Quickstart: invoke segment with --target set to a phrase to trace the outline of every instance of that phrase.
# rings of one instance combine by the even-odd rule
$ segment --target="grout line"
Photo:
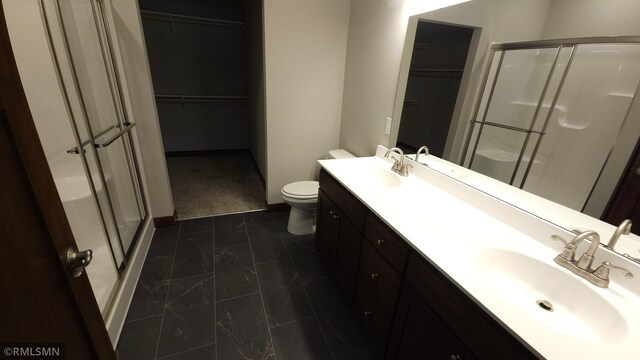
[[[224,302],[241,298],[253,295],[260,293],[261,292],[257,291],[255,292],[249,293],[233,297],[225,299],[220,300],[216,300],[216,302]]]
[[[311,315],[304,317],[294,320],[272,326],[269,328],[273,329],[291,324],[295,322],[304,320],[315,317],[313,316],[315,315]]]
[[[229,245],[225,246],[217,247],[217,249],[221,250],[230,248],[234,247],[245,246],[250,242],[248,240],[247,243],[242,243]],[[215,255],[215,249],[214,251],[214,257]]]
[[[145,320],[156,317],[163,315],[161,314],[154,314],[156,315],[152,315],[140,318],[127,321],[125,321],[125,325],[126,324],[132,323],[140,321]]]
[[[249,236],[246,224],[246,220],[243,213],[243,219],[246,235],[247,233],[247,240],[252,257],[252,261],[254,269],[259,292],[260,294],[261,301],[263,308],[263,313],[265,317],[265,324],[268,331],[269,339],[274,356],[274,360],[276,360],[277,356],[275,346],[272,338],[271,329],[269,326],[268,319],[266,312],[266,305],[265,307],[263,296],[257,271],[255,263],[255,257],[252,248],[251,243],[249,240]]]
[[[323,328],[320,323],[317,315],[313,305],[310,300],[307,290],[305,286],[305,281],[301,281],[302,288],[305,295],[312,311],[313,317],[314,317],[322,335],[326,345],[333,360],[337,359],[336,358],[329,344]],[[288,254],[299,277],[300,275],[298,268],[290,253],[289,248],[281,231],[280,235],[285,243],[285,248]]]
[[[157,358],[160,341],[162,333],[162,328],[164,324],[164,320],[166,311],[166,306],[170,291],[171,287],[169,281],[169,284],[163,305],[162,318],[158,335],[158,339],[156,345],[156,350],[153,358]],[[175,246],[173,259],[169,276],[169,279],[171,279],[174,268],[177,250],[179,243],[180,235],[182,224],[182,222],[180,222]]]
[[[196,347],[186,350],[171,354],[165,356],[161,358],[157,358],[157,360],[166,359],[170,357],[172,357],[176,355],[180,355],[188,352],[194,350],[200,349],[208,346],[215,345],[216,345],[216,349],[217,347],[216,343],[211,343],[207,344]]]
[[[208,275],[210,276],[214,276],[215,274],[215,272],[204,272],[206,273],[195,274],[172,279],[170,279],[166,282],[169,282],[177,280],[181,280],[195,277]]]

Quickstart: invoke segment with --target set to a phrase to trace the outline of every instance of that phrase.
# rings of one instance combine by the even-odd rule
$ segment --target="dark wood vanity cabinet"
[[[390,227],[370,211],[335,179],[325,171],[321,169],[317,221],[316,246],[318,251],[324,255],[340,282],[348,293],[353,296],[354,306],[365,327],[385,352],[385,359],[533,359],[538,358],[517,336],[512,334],[437,268],[415,250]]]
[[[393,325],[393,329],[389,341],[386,359],[416,359],[427,358],[434,359],[459,360],[476,359],[463,344],[435,314],[423,300],[410,286],[405,283],[402,288]]]
[[[333,178],[322,172],[320,179],[321,188],[319,192],[317,215],[316,250],[324,256],[326,261],[333,269],[336,276],[347,293],[353,297],[355,289],[358,270],[358,264],[362,242],[362,229],[366,211],[364,206]]]

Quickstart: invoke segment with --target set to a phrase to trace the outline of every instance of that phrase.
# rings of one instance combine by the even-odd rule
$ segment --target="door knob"
[[[89,265],[92,259],[92,250],[78,251],[76,247],[74,246],[68,248],[64,257],[65,264],[68,269],[72,270],[72,277],[79,277],[83,273],[85,268]]]

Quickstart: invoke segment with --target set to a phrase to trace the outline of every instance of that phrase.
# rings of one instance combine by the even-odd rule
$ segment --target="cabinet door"
[[[405,283],[402,288],[396,314],[392,327],[386,359],[447,359],[458,360],[475,359],[460,341],[440,320],[413,290],[410,286]]]
[[[317,215],[316,248],[317,252],[321,254],[328,264],[329,263],[333,267],[336,244],[339,232],[339,220],[337,207],[322,190],[320,190],[318,200]]]
[[[362,244],[362,234],[353,224],[339,212],[339,232],[336,247],[334,267],[338,277],[347,293],[351,296],[354,294],[361,248]]]

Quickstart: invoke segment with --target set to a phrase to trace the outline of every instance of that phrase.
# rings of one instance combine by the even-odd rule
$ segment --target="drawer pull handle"
[[[461,360],[461,356],[459,355],[450,355],[450,360]]]
[[[335,212],[333,210],[329,210],[329,214],[333,216],[334,214],[335,216]]]
[[[368,317],[370,317],[372,314],[372,312],[368,311],[364,311],[364,315]]]
[[[378,278],[379,276],[379,274],[375,273],[371,273],[371,279],[374,280]]]
[[[384,239],[378,239],[377,241],[377,245],[380,246],[385,242]]]

